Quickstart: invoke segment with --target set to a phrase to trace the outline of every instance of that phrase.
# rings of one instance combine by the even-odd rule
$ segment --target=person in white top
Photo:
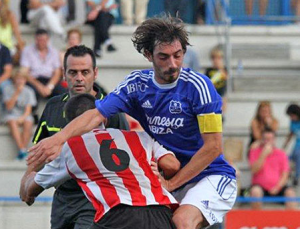
[[[171,209],[178,206],[177,202],[171,194],[161,186],[156,168],[153,172],[151,167],[155,166],[151,161],[156,160],[166,177],[171,177],[179,170],[180,164],[173,154],[151,138],[146,132],[122,131],[115,129],[105,129],[101,127],[81,136],[74,137],[65,143],[60,157],[48,164],[38,173],[31,172],[29,167],[22,179],[20,193],[21,198],[29,205],[33,204],[35,199],[44,189],[56,186],[71,178],[75,179],[81,187],[97,211],[92,228],[134,228],[175,228],[172,219]],[[88,109],[95,108],[95,98],[87,94],[82,94],[71,98],[67,103],[65,109],[66,117],[70,121]],[[120,214],[126,210],[126,215]],[[115,220],[111,220],[112,216]]]

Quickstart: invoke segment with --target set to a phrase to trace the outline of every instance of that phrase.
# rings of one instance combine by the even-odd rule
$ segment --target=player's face
[[[98,68],[93,69],[93,64],[92,59],[90,55],[86,54],[85,56],[79,57],[75,57],[71,55],[67,57],[67,69],[64,69],[64,77],[68,84],[69,94],[70,92],[71,96],[79,94],[87,93],[92,94],[93,90],[93,85],[96,78],[98,74]]]
[[[155,47],[152,55],[149,55],[148,59],[153,63],[153,67],[155,72],[155,78],[159,84],[166,84],[171,83],[177,80],[183,63],[184,51],[181,44],[179,40],[176,40],[171,43],[165,43],[159,44]]]

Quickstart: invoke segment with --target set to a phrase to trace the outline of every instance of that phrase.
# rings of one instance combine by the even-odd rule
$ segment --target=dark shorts
[[[67,193],[61,192],[56,190],[54,196],[52,204],[51,219],[51,229],[87,229],[92,225],[94,221],[95,211],[92,205],[82,192]]]
[[[281,189],[279,193],[275,195],[272,195],[269,193],[270,192],[266,190],[259,185],[252,185],[252,187],[258,186],[259,187],[263,190],[264,196],[265,197],[283,197],[285,192],[289,187],[290,186],[285,186]]]
[[[119,205],[112,209],[106,214],[98,222],[93,224],[89,229],[175,229],[175,226],[172,221],[172,214],[171,209],[165,206],[154,206],[136,207],[125,205]]]

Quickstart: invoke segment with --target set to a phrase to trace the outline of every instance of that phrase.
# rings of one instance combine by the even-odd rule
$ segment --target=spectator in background
[[[195,23],[200,25],[204,25],[205,24],[206,8],[206,1],[204,0],[198,0],[197,3],[196,8],[195,19]]]
[[[89,7],[89,12],[87,18],[89,24],[93,25],[94,29],[94,50],[96,57],[101,57],[102,55],[101,45],[107,45],[107,51],[110,52],[116,51],[116,49],[112,42],[109,34],[109,30],[113,23],[115,18],[118,17],[117,5],[114,0],[86,0],[87,4]]]
[[[264,16],[266,13],[266,12],[268,5],[268,0],[259,0],[259,14],[260,16]],[[248,16],[252,16],[253,12],[253,8],[254,0],[245,0],[245,7],[246,13]]]
[[[148,4],[149,0],[120,0],[121,6],[121,11],[123,22],[123,24],[127,25],[140,24],[146,19],[147,13]],[[135,11],[133,14],[133,9],[135,9]]]
[[[13,75],[13,85],[9,85],[4,89],[3,94],[3,100],[5,104],[5,112],[4,119],[9,127],[12,135],[17,145],[19,150],[18,155],[18,159],[23,159],[27,154],[27,147],[31,137],[33,124],[32,107],[36,105],[36,98],[33,91],[30,87],[26,85],[26,80],[27,76],[25,72],[18,70]],[[21,132],[19,127],[23,127]]]
[[[165,8],[165,12],[170,13],[172,17],[174,17],[178,16],[183,20],[187,19],[186,18],[186,14],[187,6],[189,2],[189,0],[165,0],[164,4]]]
[[[261,144],[256,147],[251,149],[250,152],[249,162],[250,164],[252,175],[252,186],[250,192],[251,197],[255,197],[260,198],[264,196],[274,196],[297,197],[293,188],[287,186],[289,174],[289,162],[286,153],[275,146],[275,132],[271,129],[265,129],[262,134],[262,139]],[[286,202],[286,209],[296,209],[298,205],[294,202]],[[263,203],[257,202],[251,204],[253,209],[261,209]]]
[[[294,9],[295,15],[299,17],[300,17],[300,0],[292,0],[291,4],[293,9]],[[297,23],[300,23],[299,19],[298,21],[297,19]]]
[[[199,72],[200,68],[200,64],[199,59],[197,54],[191,47],[187,47],[187,49],[184,58],[183,63],[183,67],[190,68],[194,70],[192,71]]]
[[[2,93],[4,88],[11,83],[9,80],[11,76],[13,66],[12,64],[12,60],[9,49],[5,46],[0,43],[0,94]]]
[[[43,98],[50,97],[64,93],[67,90],[60,85],[61,77],[61,67],[60,62],[59,53],[56,49],[49,45],[49,35],[47,31],[43,29],[38,29],[35,34],[35,43],[31,45],[26,46],[22,54],[21,61],[21,66],[25,68],[29,75],[28,82],[35,91],[38,101],[41,95]]]
[[[28,19],[27,15],[28,17],[28,11],[29,11],[28,7],[29,3],[29,0],[21,0],[20,3],[20,7],[21,19],[21,23],[26,24],[30,23],[29,22]]]
[[[290,126],[290,131],[289,135],[288,135],[283,147],[284,147],[285,150],[293,136],[295,136],[296,137],[296,141],[291,155],[290,158],[295,164],[296,168],[295,169],[296,171],[293,183],[295,186],[298,185],[300,174],[300,108],[299,106],[295,104],[290,104],[286,112],[289,117],[291,121]]]
[[[262,134],[265,129],[268,128],[272,129],[275,133],[278,129],[279,125],[278,121],[273,117],[270,101],[263,101],[258,104],[258,106],[257,111],[254,118],[251,123],[251,130],[250,141],[249,145],[250,147],[254,146],[260,142],[258,141],[262,139]],[[252,145],[255,141],[257,143],[253,145]]]
[[[206,69],[205,75],[209,77],[210,78],[218,93],[222,98],[223,102],[222,108],[223,114],[225,114],[227,106],[227,100],[226,96],[227,82],[228,75],[227,70],[224,63],[224,55],[222,49],[218,46],[216,46],[216,47],[212,49],[210,54],[210,58],[212,62],[212,66],[213,67]]]
[[[13,34],[17,42],[17,47],[21,50],[22,50],[24,46],[24,42],[22,39],[20,31],[18,22],[14,14],[10,11],[9,7],[8,2],[7,0],[0,0],[0,42],[8,48],[11,52],[14,51]]]
[[[64,0],[30,0],[29,2],[29,6],[28,19],[32,25],[36,27],[37,28],[42,28],[48,30],[53,33],[63,37],[64,35],[64,30],[62,25],[61,16],[59,12],[59,9],[65,4]]]

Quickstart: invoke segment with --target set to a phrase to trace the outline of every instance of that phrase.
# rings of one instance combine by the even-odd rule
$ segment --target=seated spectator
[[[24,46],[24,42],[22,39],[21,34],[19,28],[18,22],[13,12],[9,10],[8,2],[4,0],[0,0],[0,42],[8,48],[11,52],[14,51],[13,34],[17,42],[17,48],[18,46],[20,50],[22,50]]]
[[[266,13],[266,12],[268,5],[268,0],[259,0],[259,14],[260,16],[264,16]],[[246,13],[248,16],[252,16],[253,12],[253,10],[254,0],[245,0],[245,3]]]
[[[127,25],[140,24],[146,19],[147,13],[148,4],[149,0],[122,0],[120,1],[121,5],[121,11],[123,22],[123,24]],[[133,13],[133,8],[136,11],[134,12]]]
[[[295,164],[295,169],[296,171],[293,183],[295,186],[298,185],[300,174],[300,107],[296,104],[292,104],[288,107],[286,112],[289,117],[291,121],[290,126],[290,131],[289,135],[288,135],[283,147],[284,147],[285,150],[287,146],[292,138],[293,137],[295,136],[296,138],[295,144],[291,155],[290,158]]]
[[[11,83],[9,79],[10,79],[12,71],[12,60],[9,49],[5,46],[0,43],[0,94],[2,93],[4,88]]]
[[[29,2],[29,6],[28,19],[33,26],[37,28],[42,28],[48,30],[53,33],[62,36],[64,36],[64,30],[62,25],[61,16],[59,12],[59,9],[63,6],[65,5],[64,0],[30,0]]]
[[[296,196],[295,192],[293,188],[287,186],[289,174],[289,164],[287,156],[285,152],[275,147],[275,132],[271,129],[265,129],[262,135],[262,139],[261,143],[257,147],[250,150],[250,154],[249,161],[251,169],[252,177],[252,186],[250,192],[251,197],[255,197],[260,198],[266,196],[277,196],[294,197]],[[296,209],[297,204],[293,202],[286,202],[286,209]],[[262,202],[255,202],[251,204],[253,209],[262,209]]]
[[[5,112],[4,119],[8,125],[10,129],[12,135],[17,145],[19,150],[18,155],[18,159],[22,159],[28,154],[26,149],[30,140],[32,134],[33,120],[32,111],[32,107],[36,105],[36,99],[33,91],[30,87],[26,85],[26,80],[27,76],[24,71],[18,70],[13,76],[13,85],[6,86],[3,93],[3,100],[5,104]],[[19,127],[22,127],[22,131],[20,131]]]
[[[115,18],[118,17],[117,5],[114,0],[86,0],[87,4],[89,8],[87,19],[89,24],[93,25],[94,29],[94,50],[96,57],[102,57],[101,45],[107,45],[107,51],[110,52],[116,51],[115,47],[112,43],[112,41],[109,34],[109,30],[113,23]]]
[[[228,75],[227,70],[224,63],[224,55],[222,49],[218,46],[216,46],[216,47],[212,49],[210,54],[210,58],[212,62],[212,67],[207,69],[206,70],[205,75],[209,77],[214,85],[217,91],[222,98],[223,99],[223,103],[222,110],[224,114],[226,112],[227,104],[226,92],[227,86],[227,81]]]
[[[264,129],[269,128],[273,130],[275,132],[278,130],[279,124],[277,120],[273,116],[270,102],[266,101],[261,101],[258,105],[257,111],[254,118],[251,123],[251,130],[250,141],[249,146],[251,147],[254,142],[255,142],[262,139],[262,133]]]
[[[20,3],[20,7],[21,19],[21,23],[23,24],[27,24],[29,23],[28,18],[28,10],[29,0],[21,0]]]
[[[50,97],[64,93],[67,90],[59,83],[61,80],[61,67],[60,62],[59,53],[56,49],[49,45],[49,35],[47,31],[42,29],[38,29],[35,34],[35,43],[31,45],[26,46],[22,54],[21,61],[21,66],[25,68],[29,74],[28,81],[29,85],[33,88],[36,94],[38,101],[41,95],[43,98]]]
[[[198,56],[196,52],[189,46],[188,45],[186,52],[184,56],[183,65],[183,67],[190,68],[194,71],[197,72],[199,72],[200,68],[200,64]]]
[[[199,25],[203,25],[205,24],[206,10],[206,1],[204,0],[197,0],[195,15],[196,14],[195,20],[196,19],[195,23]]]
[[[292,0],[291,4],[294,10],[295,14],[295,16],[300,17],[300,0]],[[300,23],[299,18],[296,22],[299,24]]]
[[[173,17],[179,16],[184,22],[186,19],[187,6],[189,2],[189,0],[165,0],[164,4],[165,10],[165,12],[170,14]]]

